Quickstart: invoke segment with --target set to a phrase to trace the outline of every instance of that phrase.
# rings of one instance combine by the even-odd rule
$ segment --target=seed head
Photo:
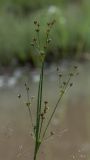
[[[48,101],[44,101],[44,104],[47,105],[48,103]]]
[[[48,39],[47,41],[48,45],[51,41],[51,39]]]
[[[37,29],[34,30],[37,32],[41,31],[37,28]]]
[[[44,114],[46,114],[47,110],[45,108],[44,110]]]
[[[70,83],[70,87],[72,87],[73,83]]]
[[[29,87],[26,87],[26,90],[29,91]]]
[[[50,26],[50,22],[48,22],[47,25]]]
[[[40,57],[41,61],[43,61],[45,57],[45,55],[44,51],[40,51]]]
[[[79,66],[74,66],[75,69],[79,68],[77,67]]]
[[[44,113],[40,113],[42,114],[40,115],[43,121],[45,118]]]
[[[66,82],[63,82],[64,85],[66,85]]]
[[[27,84],[26,81],[24,85],[25,85],[26,88]]]
[[[54,25],[56,21],[55,18],[51,23],[51,25]]]
[[[36,19],[34,22],[35,26],[37,23]]]
[[[39,25],[41,24],[37,23],[38,28],[41,26]]]
[[[74,74],[72,73],[71,73],[69,74],[71,78]]]
[[[54,132],[51,131],[50,134],[52,137],[54,134]]]
[[[46,114],[48,109],[50,108],[46,106],[45,106],[44,110],[44,114]]]
[[[44,46],[44,49],[48,48],[46,47],[48,46]]]
[[[59,71],[59,67],[57,67],[57,73]]]
[[[60,79],[62,76],[62,74],[59,74]]]
[[[47,29],[46,31],[47,35],[50,31],[50,29]]]
[[[31,46],[34,47],[34,43],[32,41]]]
[[[26,102],[26,106],[28,106],[29,107],[31,103],[30,102]]]
[[[18,98],[20,99],[21,98],[21,94],[18,94]]]
[[[35,38],[33,38],[33,42],[36,42],[38,40]]]

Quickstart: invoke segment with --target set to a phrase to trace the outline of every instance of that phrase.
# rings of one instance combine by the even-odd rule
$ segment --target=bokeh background
[[[47,56],[45,64],[44,99],[48,100],[50,108],[54,106],[57,98],[57,76],[56,69],[58,65],[64,74],[68,73],[73,66],[77,64],[79,75],[73,79],[73,87],[67,92],[60,105],[53,119],[49,130],[53,130],[55,132],[55,136],[44,143],[40,152],[38,159],[49,160],[89,160],[90,158],[90,1],[88,0],[0,0],[0,160],[26,160],[33,159],[33,142],[32,138],[30,134],[31,128],[28,112],[25,103],[26,99],[26,95],[24,83],[27,81],[30,87],[30,92],[31,96],[35,96],[32,106],[33,113],[33,117],[35,117],[35,112],[37,96],[37,90],[39,78],[39,67],[40,61],[36,58],[36,54],[33,50],[31,44],[34,33],[34,20],[39,20],[41,27],[41,41],[43,45],[44,32],[46,29],[46,25],[50,20],[55,19],[56,21],[51,34],[52,41],[47,51]],[[18,100],[18,93],[21,93],[22,99]]]

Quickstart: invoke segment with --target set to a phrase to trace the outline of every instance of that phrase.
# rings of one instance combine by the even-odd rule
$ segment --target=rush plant
[[[72,72],[69,72],[68,75],[67,79],[63,80],[63,74],[60,70],[58,66],[57,68],[57,72],[59,81],[59,95],[58,95],[56,103],[52,109],[51,107],[51,113],[48,117],[47,115],[48,109],[48,101],[44,101],[44,106],[43,103],[43,85],[44,71],[44,67],[45,61],[47,54],[47,49],[50,44],[51,41],[50,34],[54,24],[55,24],[55,20],[53,20],[45,25],[47,26],[45,33],[45,41],[43,46],[41,43],[42,42],[40,38],[41,27],[39,22],[38,21],[34,21],[35,33],[35,35],[32,41],[31,45],[37,53],[37,55],[40,59],[40,77],[38,87],[37,103],[36,110],[35,122],[33,122],[32,108],[31,107],[32,97],[29,96],[29,87],[26,82],[25,85],[25,86],[27,94],[27,100],[26,104],[28,109],[31,123],[32,127],[32,133],[34,141],[35,146],[34,151],[34,155],[33,160],[35,160],[37,159],[37,155],[41,145],[46,138],[46,134],[51,121],[54,115],[56,110],[60,104],[61,100],[63,97],[65,93],[68,89],[69,88],[73,85],[72,80],[72,78],[77,74],[77,66],[74,66]],[[55,134],[52,132],[49,133],[51,134],[47,137],[53,136]],[[22,95],[19,95],[19,99],[21,96]],[[47,122],[46,120],[47,118]]]

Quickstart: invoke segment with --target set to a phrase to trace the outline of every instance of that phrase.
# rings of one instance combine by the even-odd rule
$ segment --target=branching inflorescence
[[[50,35],[50,33],[52,29],[54,24],[55,24],[55,20],[50,21],[52,22],[47,23],[47,25],[45,33],[45,42],[43,47],[41,47],[40,31],[41,27],[39,22],[38,21],[34,21],[35,31],[35,35],[32,41],[31,45],[34,49],[36,53],[37,52],[40,59],[40,64],[41,62],[40,69],[40,77],[38,87],[37,103],[36,118],[35,122],[33,122],[33,118],[31,110],[31,102],[33,98],[32,96],[30,99],[29,92],[29,88],[26,82],[25,85],[27,97],[27,100],[26,105],[28,109],[31,123],[32,127],[33,134],[35,145],[34,153],[34,157],[33,160],[36,160],[37,156],[37,154],[42,143],[46,138],[46,134],[51,121],[57,108],[58,107],[63,96],[68,89],[68,88],[72,87],[73,83],[72,82],[72,78],[79,73],[77,71],[77,66],[74,66],[72,72],[69,73],[67,79],[63,80],[63,72],[62,74],[60,70],[57,66],[57,71],[59,82],[59,95],[57,99],[57,101],[55,105],[52,109],[51,113],[48,117],[47,123],[44,122],[46,122],[46,118],[49,107],[48,109],[48,101],[44,101],[44,104],[42,104],[42,100],[43,86],[44,68],[45,60],[47,53],[47,49],[50,44],[51,40]],[[50,132],[50,136],[47,137],[49,137],[54,135],[54,133],[52,132]],[[19,98],[21,98],[21,95],[18,95]]]

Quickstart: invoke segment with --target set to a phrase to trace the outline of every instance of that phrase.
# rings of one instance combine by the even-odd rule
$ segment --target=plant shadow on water
[[[62,107],[57,109],[56,113],[53,120],[52,121],[51,125],[50,130],[54,130],[55,134],[52,138],[46,140],[43,144],[43,146],[39,154],[40,154],[40,158],[42,158],[46,160],[51,160],[49,159],[56,160],[60,160],[58,159],[67,160],[77,159],[82,160],[89,160],[90,156],[90,125],[89,127],[90,119],[90,107],[89,109],[90,103],[90,99],[89,101],[90,93],[90,77],[89,70],[90,66],[88,62],[83,64],[79,64],[79,68],[80,72],[79,76],[75,79],[75,84],[66,96],[62,102]],[[25,106],[23,102],[19,102],[17,95],[20,90],[24,97],[24,100],[26,100],[23,84],[24,80],[21,80],[20,85],[18,83],[15,87],[11,88],[4,88],[0,89],[0,159],[5,160],[19,159],[20,160],[28,160],[33,158],[33,142],[30,132],[31,134],[31,127],[30,125],[28,113]],[[49,106],[52,106],[56,99],[55,91],[56,91],[57,80],[55,70],[51,71],[47,70],[45,76],[44,93],[44,97],[49,100]],[[36,94],[37,87],[38,85],[36,81],[34,82],[32,81],[30,85],[30,89],[31,95],[35,95],[35,98],[33,102],[32,107],[36,105]],[[34,108],[33,110],[33,115],[34,113]],[[38,76],[38,71],[37,74]]]

